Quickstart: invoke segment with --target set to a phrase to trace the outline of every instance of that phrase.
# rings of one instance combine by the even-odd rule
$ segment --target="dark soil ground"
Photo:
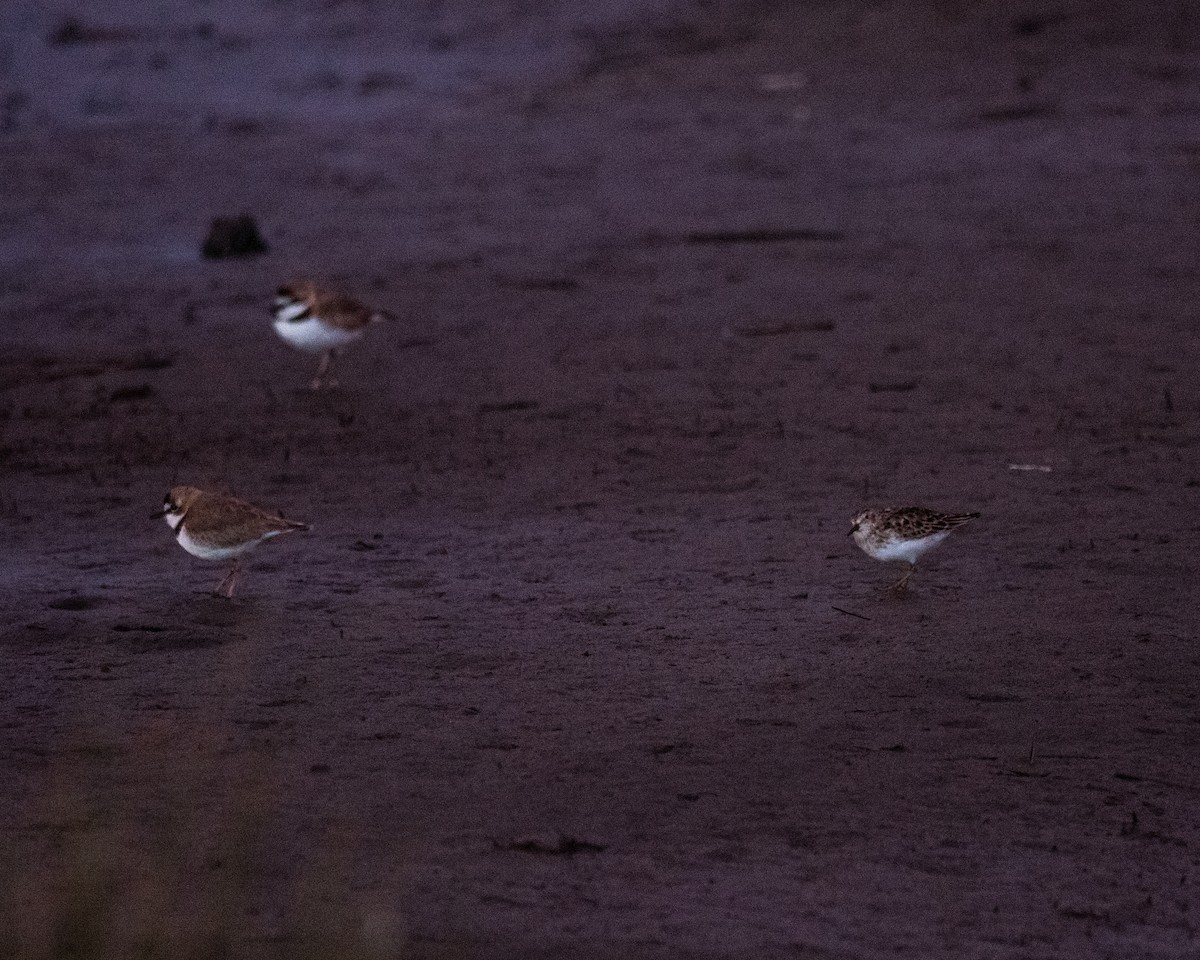
[[[122,0],[99,8],[7,0],[0,18],[0,817],[14,955],[27,958],[83,890],[102,889],[122,928],[215,911],[241,954],[298,951],[308,925],[344,929],[377,955],[521,958],[1156,958],[1200,956],[1200,660],[1195,633],[1200,486],[1200,243],[1200,19],[1185,3],[1027,5],[896,2],[522,4]],[[224,571],[184,554],[152,513],[175,481],[226,489],[314,525],[257,553],[231,603],[207,596]],[[314,273],[398,315],[340,360],[338,389],[307,391],[315,363],[276,340],[268,320],[275,286]],[[876,502],[982,511],[919,571],[906,601],[880,596],[892,575],[845,539],[852,514]],[[211,219],[251,213],[271,250],[246,260],[200,258]],[[201,908],[179,906],[201,888],[217,890]]]

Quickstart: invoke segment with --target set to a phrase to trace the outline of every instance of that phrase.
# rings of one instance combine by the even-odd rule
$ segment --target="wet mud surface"
[[[993,3],[964,16],[941,4],[433,6],[417,15],[377,5],[245,2],[173,9],[127,2],[85,19],[17,3],[0,83],[0,597],[0,830],[34,874],[81,832],[65,796],[106,822],[145,824],[167,797],[184,824],[253,807],[268,823],[259,870],[267,904],[245,920],[246,944],[271,936],[294,876],[342,870],[328,897],[400,918],[407,955],[511,957],[1194,957],[1200,844],[1200,663],[1195,630],[1200,484],[1196,210],[1200,192],[1200,29],[1173,5],[1062,4],[1059,18],[1015,20]],[[151,514],[173,482],[222,488],[313,525],[256,552],[231,603],[208,596],[224,571],[184,554]],[[269,298],[281,281],[312,272],[397,315],[338,360],[338,388],[309,392],[315,360],[291,351],[270,331]],[[881,596],[892,575],[845,539],[852,514],[888,502],[983,513],[925,562],[903,602]],[[214,217],[252,213],[270,249],[253,258],[204,260],[199,248]]]

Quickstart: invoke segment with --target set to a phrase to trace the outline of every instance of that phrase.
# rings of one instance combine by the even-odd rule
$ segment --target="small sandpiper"
[[[208,560],[233,560],[233,566],[214,590],[214,595],[222,596],[222,589],[228,587],[225,596],[232,598],[239,572],[240,557],[263,541],[284,533],[307,530],[307,524],[295,522],[246,502],[227,495],[208,492],[189,486],[175,486],[166,494],[162,510],[153,516],[163,516],[173,530],[180,545],[192,555]]]
[[[864,509],[854,517],[849,535],[868,556],[881,561],[906,563],[908,568],[902,577],[888,589],[894,594],[903,594],[914,571],[917,560],[944,540],[952,530],[979,516],[978,512],[963,514],[947,514],[920,507]]]

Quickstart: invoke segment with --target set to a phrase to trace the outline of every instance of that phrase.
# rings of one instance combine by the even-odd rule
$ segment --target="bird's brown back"
[[[331,326],[350,331],[361,329],[372,322],[373,312],[360,302],[348,296],[333,294],[321,296],[313,307],[313,313]]]
[[[946,514],[920,507],[907,507],[886,511],[885,518],[887,524],[904,536],[916,538],[930,535],[952,529],[978,517],[980,513],[958,514]]]
[[[307,529],[307,525],[293,521],[236,498],[219,494],[199,493],[188,507],[183,522],[189,534],[194,538],[215,547],[233,547],[262,537],[272,532],[279,533]]]
[[[351,331],[359,330],[371,323],[376,313],[354,298],[349,296],[325,289],[310,281],[296,281],[280,289],[281,294],[285,293],[308,307],[310,313],[329,325],[342,330]]]

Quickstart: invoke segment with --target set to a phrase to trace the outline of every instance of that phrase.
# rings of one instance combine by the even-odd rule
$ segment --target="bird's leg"
[[[234,570],[232,569],[227,572],[223,578],[213,590],[213,596],[223,596],[223,589],[231,578],[233,576]]]
[[[910,579],[915,571],[915,564],[909,564],[908,569],[900,579],[889,588],[889,592],[894,596],[903,596],[907,591],[908,583]]]
[[[323,352],[319,366],[314,378],[311,383],[311,388],[314,390],[320,389],[323,384],[325,376],[332,362],[333,350],[327,350]]]
[[[220,582],[214,590],[213,596],[224,596],[227,598],[232,598],[236,582],[240,567],[240,561],[235,561],[234,565]],[[223,594],[222,591],[228,584],[228,589]]]

